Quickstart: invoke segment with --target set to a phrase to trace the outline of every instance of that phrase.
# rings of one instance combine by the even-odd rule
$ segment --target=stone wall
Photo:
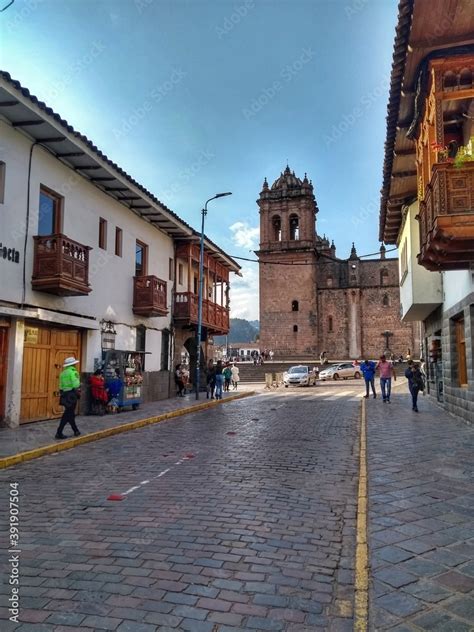
[[[474,423],[474,298],[474,293],[471,294],[443,314],[442,341],[444,384],[444,406],[450,412],[459,416],[469,422]],[[465,324],[466,355],[468,382],[468,386],[459,386],[458,377],[458,367],[454,317],[464,316]]]

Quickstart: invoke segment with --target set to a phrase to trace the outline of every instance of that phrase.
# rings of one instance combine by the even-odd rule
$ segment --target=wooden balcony
[[[229,311],[228,309],[208,300],[203,300],[202,323],[212,334],[219,335],[227,334],[229,330]],[[193,325],[198,323],[198,295],[188,292],[182,292],[180,293],[175,293],[173,316],[175,322],[180,325]]]
[[[474,162],[466,162],[460,169],[449,163],[438,163],[433,166],[431,180],[426,188],[424,198],[420,205],[419,219],[420,223],[420,253],[418,257],[419,264],[432,271],[466,269],[474,262]]]
[[[133,311],[135,314],[147,317],[166,316],[168,312],[167,305],[167,283],[153,275],[139,276],[134,277],[133,306]]]
[[[86,296],[91,290],[88,280],[89,268],[89,246],[85,246],[61,234],[34,237],[34,257],[32,283],[32,289],[62,296]]]

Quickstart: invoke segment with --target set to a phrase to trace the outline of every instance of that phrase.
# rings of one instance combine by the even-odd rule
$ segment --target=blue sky
[[[199,226],[199,213],[204,201],[218,191],[233,191],[233,196],[212,202],[205,232],[232,255],[249,256],[258,243],[258,209],[256,202],[265,175],[271,183],[288,162],[298,175],[312,178],[319,207],[317,230],[335,240],[338,256],[348,257],[353,239],[360,255],[378,250],[378,212],[392,47],[397,13],[397,0],[110,0],[18,0],[0,16],[0,66],[90,138],[104,152],[195,228]],[[244,265],[244,278],[232,283],[232,315],[258,318],[257,265]]]

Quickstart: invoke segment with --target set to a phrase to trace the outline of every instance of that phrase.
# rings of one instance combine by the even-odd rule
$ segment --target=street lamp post
[[[224,193],[219,193],[207,200],[203,209],[202,210],[202,217],[200,241],[199,279],[198,296],[198,322],[196,336],[196,351],[197,353],[195,378],[196,400],[199,400],[200,376],[200,354],[202,331],[202,308],[203,296],[204,276],[203,272],[204,254],[204,234],[205,218],[207,214],[207,206],[209,202],[215,199],[226,196],[231,195],[231,192],[226,192]]]

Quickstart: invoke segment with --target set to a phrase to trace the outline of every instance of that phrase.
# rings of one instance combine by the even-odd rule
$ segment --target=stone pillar
[[[351,359],[358,359],[361,354],[361,347],[360,343],[361,337],[360,332],[359,301],[359,297],[355,290],[350,292],[349,301],[349,355]]]
[[[7,374],[5,400],[6,401],[5,412],[4,425],[11,428],[19,427],[21,404],[22,372],[23,359],[24,337],[24,320],[20,318],[12,318],[11,323],[9,337]]]

